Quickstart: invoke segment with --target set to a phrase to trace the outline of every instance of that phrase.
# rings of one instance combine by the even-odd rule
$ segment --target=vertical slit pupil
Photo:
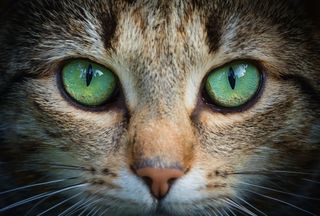
[[[89,86],[92,80],[93,76],[93,68],[91,64],[90,64],[87,69],[86,72],[86,82],[87,88]]]
[[[232,89],[234,90],[236,82],[236,79],[234,71],[232,67],[230,67],[229,70],[228,77],[229,83]]]

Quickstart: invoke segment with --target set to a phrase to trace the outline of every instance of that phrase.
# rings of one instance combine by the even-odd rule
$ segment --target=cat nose
[[[177,169],[161,168],[157,168],[145,167],[147,168],[143,168],[136,170],[136,174],[142,178],[146,183],[149,187],[153,196],[159,199],[163,198],[169,191],[171,186],[174,182],[176,180],[184,174],[183,172]]]

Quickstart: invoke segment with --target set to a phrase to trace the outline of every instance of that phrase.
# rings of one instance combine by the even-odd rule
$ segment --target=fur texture
[[[19,1],[6,9],[0,22],[0,175],[0,215],[38,215],[81,214],[94,215],[320,215],[319,202],[320,96],[320,37],[316,20],[309,11],[312,5],[307,6],[301,1],[270,0],[156,1],[35,0],[31,1]],[[203,79],[211,70],[238,59],[245,59],[256,63],[265,75],[263,90],[258,99],[249,106],[236,112],[224,112],[207,105],[202,99]],[[112,69],[119,78],[121,85],[121,93],[115,102],[96,110],[85,109],[62,96],[57,76],[66,61],[75,58],[89,59]],[[144,181],[135,174],[131,168],[146,164],[155,167],[178,167],[186,174],[174,182],[167,196],[160,201],[154,199]]]

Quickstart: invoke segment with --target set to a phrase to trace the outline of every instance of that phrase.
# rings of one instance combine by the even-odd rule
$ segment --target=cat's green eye
[[[213,71],[209,74],[205,82],[205,90],[209,100],[217,106],[224,108],[236,108],[241,106],[245,104],[251,100],[257,93],[259,91],[262,79],[262,76],[257,67],[256,67],[251,63],[244,61],[239,61],[228,64],[221,68]]]
[[[93,107],[102,105],[110,100],[116,90],[117,86],[117,78],[113,72],[109,69],[92,62],[88,60],[79,59],[68,62],[63,68],[61,74],[62,83],[66,93],[72,98],[79,103],[83,105]]]

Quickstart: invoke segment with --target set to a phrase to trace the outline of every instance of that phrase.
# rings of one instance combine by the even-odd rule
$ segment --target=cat
[[[314,1],[263,0],[176,0],[168,1],[100,0],[34,0],[3,2],[0,27],[0,215],[173,215],[213,215],[217,216],[254,215],[320,215],[320,179],[319,175],[320,125],[320,37],[317,19],[318,3]]]

